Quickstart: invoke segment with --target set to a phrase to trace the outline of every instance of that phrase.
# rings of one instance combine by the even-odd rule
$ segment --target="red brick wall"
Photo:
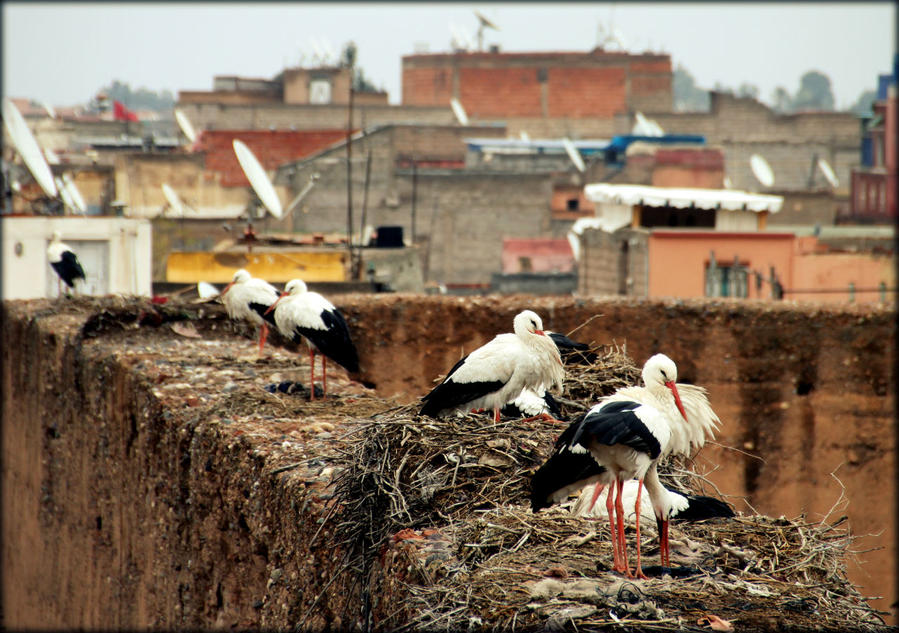
[[[469,115],[475,118],[519,117],[611,119],[615,114],[652,105],[651,111],[669,112],[671,105],[671,62],[668,56],[636,56],[593,51],[586,53],[562,53],[415,55],[403,57],[403,106],[435,106],[447,104],[452,96],[457,95]]]
[[[234,139],[239,139],[247,145],[266,170],[272,170],[283,164],[309,156],[345,138],[346,130],[297,131],[229,130],[216,131],[208,130],[203,132],[199,140],[198,150],[205,153],[207,170],[222,173],[221,185],[227,187],[248,186],[249,184],[237,160],[232,144]]]
[[[627,110],[626,79],[626,70],[622,67],[601,67],[597,68],[551,68],[549,74],[548,116],[553,117],[571,116],[576,117],[598,117],[611,118],[615,113]]]

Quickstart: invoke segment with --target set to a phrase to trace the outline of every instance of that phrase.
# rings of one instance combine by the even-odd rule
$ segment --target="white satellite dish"
[[[34,178],[46,194],[51,197],[57,197],[57,191],[51,170],[45,159],[37,142],[21,114],[13,103],[8,97],[4,97],[2,109],[4,121],[13,143]]]
[[[834,171],[829,163],[826,159],[818,158],[817,165],[820,169],[833,188],[839,187],[839,181]]]
[[[460,125],[465,126],[469,124],[469,120],[467,115],[462,105],[457,98],[453,97],[450,101],[451,106],[455,116]]]
[[[220,294],[220,292],[217,287],[209,283],[204,281],[200,281],[197,285],[197,290],[199,298],[204,299],[208,299],[216,296]]]
[[[173,214],[182,217],[184,216],[184,206],[176,192],[166,183],[162,183],[162,188],[164,196]]]
[[[473,47],[470,38],[453,23],[451,21],[448,26],[452,36],[451,39],[451,47],[455,50],[459,50],[467,52]]]
[[[774,173],[769,164],[760,154],[753,154],[750,158],[750,166],[757,180],[765,187],[772,187],[775,181]]]
[[[67,172],[62,175],[63,188],[61,189],[68,192],[69,196],[74,204],[75,209],[85,216],[87,209],[86,204],[84,199],[70,174]]]
[[[190,143],[194,143],[197,138],[197,134],[194,128],[188,118],[181,109],[174,109],[174,116],[180,128]]]
[[[283,207],[271,181],[259,161],[248,147],[238,139],[234,139],[233,147],[242,168],[253,189],[263,204],[273,216],[279,219],[283,216]]]
[[[50,148],[44,148],[43,150],[44,156],[48,164],[53,165],[57,165],[61,163],[59,156]]]
[[[632,135],[649,136],[655,137],[664,135],[664,132],[655,120],[648,119],[639,110],[635,114],[636,121],[632,129]]]
[[[728,176],[723,177],[723,185],[725,189],[731,189],[732,187],[732,182]]]
[[[569,157],[577,169],[583,173],[585,170],[585,164],[579,152],[570,139],[566,137],[562,139],[563,146]]]
[[[478,49],[479,51],[483,50],[483,33],[486,28],[491,28],[498,31],[499,27],[478,11],[476,9],[474,13],[479,22],[479,26],[477,32]]]
[[[40,103],[47,113],[49,117],[54,119],[57,118],[57,115],[54,108],[45,101]]]
[[[62,201],[65,207],[72,210],[77,210],[75,203],[72,199],[61,178],[57,176],[53,178],[58,191],[58,196]]]
[[[530,141],[530,137],[528,133],[524,130],[520,130],[520,139],[524,141]]]

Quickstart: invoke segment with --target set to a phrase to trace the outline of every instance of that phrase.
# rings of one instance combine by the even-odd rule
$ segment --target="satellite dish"
[[[271,181],[262,166],[249,148],[240,139],[234,139],[233,147],[242,168],[253,189],[263,204],[273,216],[279,219],[283,216],[283,207]]]
[[[184,207],[177,193],[167,184],[163,182],[162,187],[163,193],[170,208],[175,215],[184,216]]]
[[[765,187],[772,187],[775,181],[773,171],[768,162],[759,154],[753,154],[750,158],[750,166],[757,180]]]
[[[562,139],[563,146],[569,157],[579,171],[584,172],[585,170],[585,164],[579,152],[570,139],[566,137]]]
[[[57,118],[57,115],[54,108],[46,102],[42,100],[41,104],[47,113],[49,117],[54,119]]]
[[[820,169],[833,188],[839,187],[839,182],[831,166],[827,160],[822,158],[818,158],[817,165]]]
[[[63,186],[62,191],[68,192],[69,196],[74,204],[74,208],[83,215],[86,215],[87,207],[84,199],[70,174],[67,172],[62,175]]]
[[[36,140],[21,114],[14,104],[8,97],[4,97],[2,109],[3,119],[14,145],[34,178],[48,197],[57,197],[57,189],[49,166],[46,161]]]
[[[725,176],[723,180],[723,185],[725,189],[731,189],[732,187],[732,182],[729,177]]]
[[[467,115],[462,105],[457,98],[453,97],[450,101],[451,106],[456,118],[460,125],[465,126],[469,124],[469,120]]]
[[[43,149],[44,156],[48,164],[53,165],[57,165],[61,162],[59,157],[52,149],[48,148]]]
[[[220,292],[216,286],[207,282],[201,281],[197,283],[197,290],[199,298],[204,299],[208,299],[216,296],[220,294]]]
[[[61,178],[57,176],[53,178],[58,191],[58,196],[62,201],[65,207],[73,210],[77,210],[74,202],[71,197],[69,192],[66,188]]]
[[[530,139],[529,135],[525,130],[521,130],[520,133],[520,139],[524,141],[530,141]]]
[[[188,118],[181,109],[174,109],[174,116],[181,130],[190,143],[194,143],[197,138],[197,134],[194,128]]]
[[[632,129],[632,135],[649,136],[655,137],[664,135],[664,132],[661,127],[653,120],[647,119],[639,110],[635,114],[636,121]]]
[[[453,50],[468,51],[472,48],[471,42],[467,35],[458,28],[456,24],[449,22],[449,29],[452,35],[451,40],[451,46]]]
[[[486,28],[491,28],[495,30],[500,30],[499,27],[478,11],[476,9],[474,13],[480,23],[477,31],[478,49],[479,51],[483,50],[483,33]]]

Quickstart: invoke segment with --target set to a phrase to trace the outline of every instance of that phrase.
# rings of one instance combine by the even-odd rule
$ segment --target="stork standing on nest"
[[[314,369],[316,352],[322,356],[322,375],[323,395],[327,395],[326,360],[330,358],[351,373],[359,372],[359,363],[356,349],[351,339],[346,321],[339,309],[319,293],[308,291],[306,283],[299,279],[295,279],[288,282],[283,293],[269,308],[269,312],[273,311],[276,324],[281,334],[297,343],[304,339],[310,351],[310,399],[314,401]]]
[[[545,334],[541,318],[530,309],[517,314],[513,321],[514,333],[501,334],[463,358],[452,367],[444,380],[422,399],[424,403],[419,414],[434,417],[446,411],[493,409],[495,423],[499,421],[501,408],[525,389],[560,389],[565,375],[557,345]]]
[[[58,276],[58,296],[62,296],[61,282],[65,283],[71,289],[76,290],[76,280],[86,281],[85,272],[76,255],[69,246],[61,241],[60,231],[54,231],[47,249],[47,260]]]
[[[630,577],[624,533],[623,483],[631,479],[639,480],[635,499],[637,550],[636,576],[642,577],[639,525],[641,492],[645,483],[659,525],[660,555],[665,566],[669,560],[668,521],[672,514],[674,498],[666,493],[658,478],[657,465],[660,458],[673,453],[686,454],[703,445],[707,434],[711,436],[719,421],[709,405],[703,389],[686,385],[676,385],[677,370],[673,361],[661,353],[647,360],[642,373],[645,387],[626,387],[602,399],[580,419],[570,425],[557,441],[554,451],[532,478],[532,508],[537,510],[561,499],[584,485],[596,483],[591,508],[605,485],[615,485],[605,499],[612,533],[614,569]],[[589,462],[588,456],[595,460],[596,467]]]
[[[252,277],[246,269],[240,269],[235,272],[232,280],[222,291],[220,295],[230,318],[236,320],[245,319],[260,327],[259,354],[262,354],[269,330],[269,324],[275,325],[274,317],[268,314],[268,309],[278,300],[278,292],[274,286],[261,279]]]

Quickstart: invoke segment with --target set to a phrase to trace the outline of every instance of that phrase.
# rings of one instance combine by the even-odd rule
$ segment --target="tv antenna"
[[[837,188],[839,185],[839,181],[834,171],[828,161],[822,157],[817,160],[817,166],[824,175],[827,180],[833,188]]]
[[[176,108],[174,111],[174,116],[177,123],[182,132],[189,142],[191,144],[195,143],[198,135],[195,129],[186,115],[182,110]]]
[[[562,141],[563,146],[570,159],[579,172],[584,172],[586,167],[582,157],[572,141],[566,136]]]
[[[469,119],[465,110],[460,102],[457,98],[454,97],[450,99],[450,104],[454,114],[457,120],[460,125],[465,126],[469,125]]]

